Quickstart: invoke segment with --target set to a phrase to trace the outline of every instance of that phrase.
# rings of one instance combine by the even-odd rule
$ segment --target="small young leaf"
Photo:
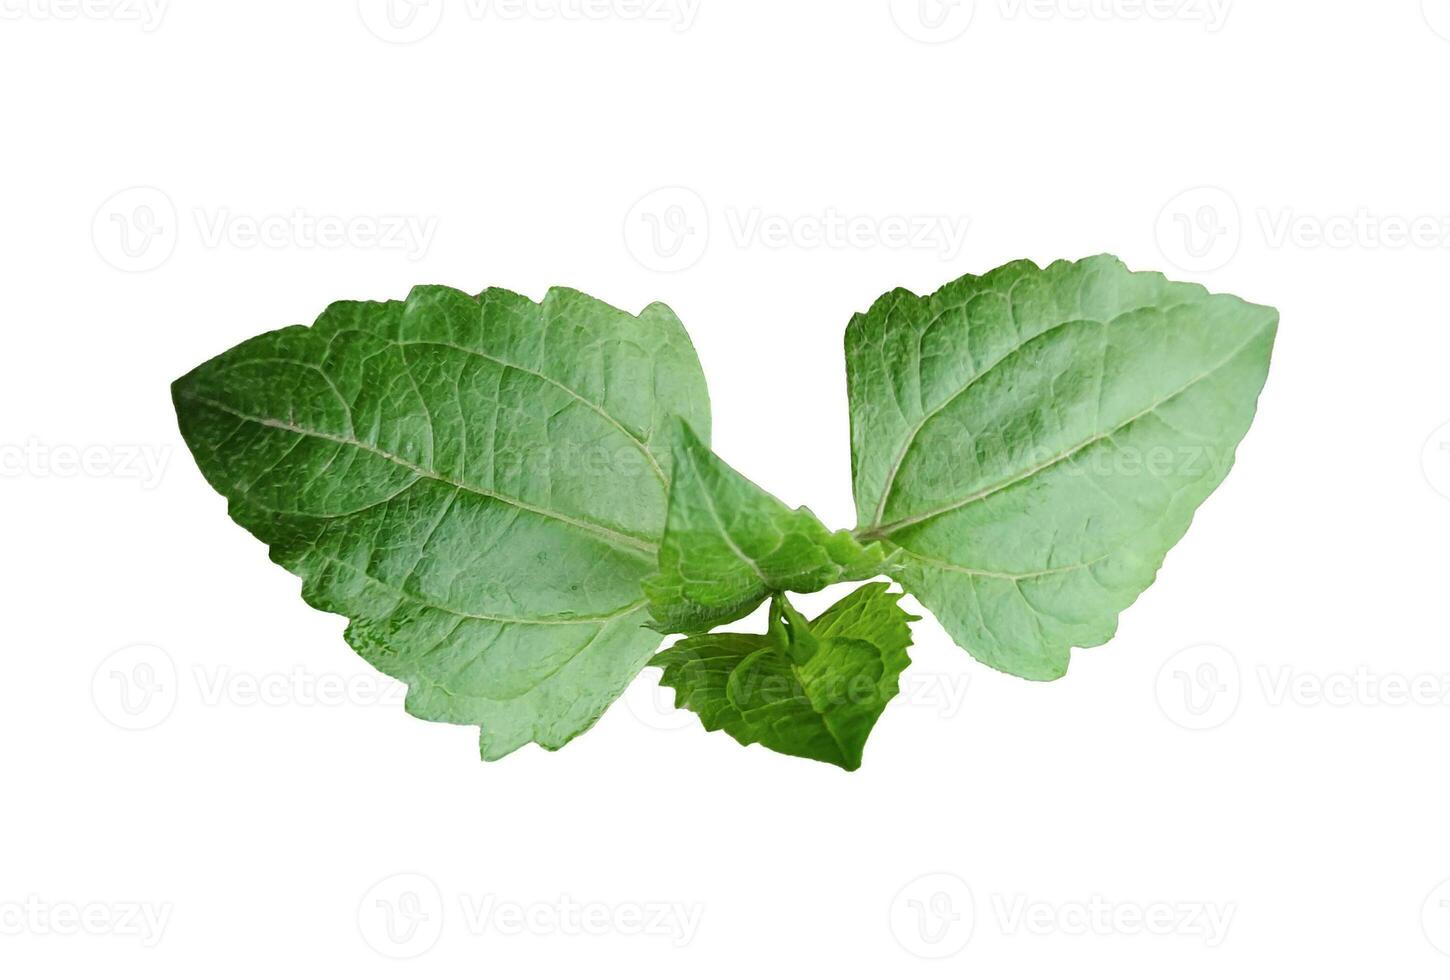
[[[808,624],[796,616],[789,625],[795,650],[782,650],[768,637],[720,633],[686,638],[655,657],[651,664],[664,668],[663,684],[677,689],[676,705],[696,712],[707,730],[723,730],[744,745],[758,743],[780,753],[826,762],[851,771],[859,767],[866,739],[888,702],[898,693],[899,675],[909,663],[910,616],[899,607],[900,593],[888,593],[888,583],[868,583]],[[814,650],[804,658],[801,650]]]
[[[659,571],[643,583],[655,629],[663,633],[698,633],[742,618],[775,592],[815,592],[836,583],[871,578],[890,567],[890,553],[882,544],[861,545],[848,531],[830,532],[807,508],[793,510],[733,470],[706,447],[683,420],[676,429],[672,482],[666,527],[659,553]]]
[[[270,546],[272,559],[302,578],[306,602],[351,619],[345,638],[373,666],[409,684],[407,710],[420,718],[479,726],[482,756],[493,760],[531,741],[554,750],[591,726],[645,664],[659,642],[646,628],[641,580],[655,568],[668,495],[668,420],[677,414],[708,433],[708,401],[703,375],[685,329],[666,307],[654,304],[636,318],[572,290],[553,289],[540,304],[498,288],[476,297],[441,287],[418,287],[405,302],[333,304],[311,328],[296,326],[254,338],[192,371],[172,386],[182,433],[207,480],[229,500],[233,518]]]
[[[778,594],[772,598],[770,617],[770,635],[777,650],[788,655],[796,665],[805,665],[820,649],[820,640],[811,629],[810,624],[791,604],[785,594]]]
[[[885,296],[847,328],[847,355],[858,537],[901,548],[899,579],[974,657],[1003,671],[1034,679],[1055,679],[1067,669],[1071,648],[1103,644],[1115,633],[1118,614],[1151,584],[1167,551],[1185,534],[1195,510],[1223,480],[1252,418],[1268,368],[1278,317],[1275,310],[1152,274],[1130,272],[1119,260],[1104,256],[1042,269],[1027,261],[959,280],[924,298],[900,289]]]

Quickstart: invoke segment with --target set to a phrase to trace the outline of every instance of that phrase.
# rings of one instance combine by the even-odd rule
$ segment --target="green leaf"
[[[898,693],[899,676],[909,663],[910,622],[914,620],[899,607],[900,593],[888,593],[889,583],[868,583],[808,624],[797,615],[790,615],[783,625],[792,642],[786,650],[767,637],[722,633],[686,638],[655,657],[651,664],[665,668],[661,683],[677,689],[676,706],[697,712],[707,730],[724,730],[743,745],[758,743],[780,753],[826,762],[853,771],[860,766],[864,744],[886,704]],[[790,607],[783,601],[772,613],[773,621]]]
[[[788,655],[796,665],[805,665],[820,649],[820,640],[811,629],[810,624],[793,606],[784,594],[777,594],[772,599],[768,635],[776,649]]]
[[[881,544],[862,546],[848,531],[831,532],[807,509],[792,510],[719,460],[682,420],[674,431],[673,474],[666,529],[659,553],[659,572],[644,582],[654,628],[664,633],[698,633],[743,618],[774,592],[816,592],[835,583],[873,578],[889,566],[889,554]]]
[[[707,391],[695,352],[674,313],[656,304],[634,317],[572,290],[553,289],[540,304],[498,288],[474,297],[443,287],[418,287],[405,302],[335,304],[310,328],[295,326],[251,339],[176,381],[173,394],[183,435],[207,480],[228,499],[233,518],[270,546],[273,560],[301,577],[306,602],[351,619],[346,639],[370,664],[410,685],[406,709],[421,718],[479,726],[482,755],[493,760],[531,741],[555,750],[589,727],[646,663],[659,639],[646,628],[641,580],[655,568],[668,496],[668,419],[679,414],[704,434],[709,426]]]
[[[986,664],[1031,679],[1053,679],[1066,672],[1071,648],[1103,644],[1115,633],[1118,614],[1151,584],[1167,551],[1184,535],[1195,510],[1228,474],[1236,446],[1249,428],[1267,371],[1278,319],[1277,311],[1149,273],[1134,273],[1107,256],[1040,268],[1029,262],[1014,263],[980,277],[967,276],[924,298],[898,289],[850,322],[846,343],[851,411],[854,484],[861,538],[902,548],[899,580],[931,610],[957,642]]]

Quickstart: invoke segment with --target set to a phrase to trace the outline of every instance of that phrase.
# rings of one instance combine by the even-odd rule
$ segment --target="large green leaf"
[[[1110,256],[1042,268],[1020,261],[979,277],[967,276],[924,298],[898,289],[853,319],[846,333],[855,489],[861,540],[887,542],[901,549],[899,579],[933,612],[957,642],[992,667],[1031,679],[1052,679],[1065,673],[1071,649],[1105,643],[1116,631],[1117,617],[1153,580],[1166,552],[1185,534],[1195,510],[1228,473],[1236,447],[1251,423],[1268,366],[1278,318],[1276,311],[1152,274],[1131,272]]]
[[[249,340],[176,381],[173,392],[182,432],[207,480],[227,498],[233,518],[271,546],[272,559],[300,576],[308,603],[350,618],[347,641],[372,664],[409,685],[407,710],[422,718],[480,726],[483,757],[497,758],[531,741],[553,750],[589,727],[645,664],[659,641],[647,628],[641,582],[655,567],[668,495],[668,419],[677,414],[708,434],[708,398],[696,354],[675,315],[659,304],[634,317],[571,290],[552,289],[541,304],[497,288],[476,297],[441,287],[419,287],[404,302],[335,304],[310,328],[295,326]]]
[[[771,632],[766,636],[718,633],[686,638],[655,657],[651,664],[664,668],[663,684],[677,689],[677,706],[695,711],[708,731],[724,730],[743,745],[759,743],[775,751],[834,764],[850,771],[860,766],[864,744],[887,703],[898,693],[899,675],[909,665],[910,617],[898,604],[900,593],[888,593],[889,583],[868,583],[808,624],[780,597],[772,609]]]
[[[654,627],[664,633],[698,633],[742,618],[774,592],[816,592],[835,583],[873,578],[888,566],[888,555],[880,543],[863,547],[848,531],[830,532],[807,508],[792,510],[725,464],[681,420],[676,428],[672,481],[666,529],[659,553],[661,570],[644,583]]]

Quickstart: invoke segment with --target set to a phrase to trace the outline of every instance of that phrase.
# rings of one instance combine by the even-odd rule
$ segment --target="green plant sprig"
[[[482,757],[495,760],[530,742],[555,750],[588,729],[647,664],[659,666],[681,705],[739,741],[852,769],[908,662],[911,619],[881,576],[898,582],[978,661],[1032,681],[1062,677],[1072,650],[1104,644],[1232,464],[1266,378],[1278,319],[1277,311],[1098,257],[1042,267],[1025,261],[954,281],[927,297],[897,288],[850,321],[846,343],[856,530],[831,532],[808,509],[792,509],[729,467],[709,449],[710,409],[703,373],[684,326],[660,303],[633,316],[570,289],[552,289],[539,304],[499,288],[476,295],[425,285],[400,302],[334,304],[313,324],[262,334],[203,364],[172,385],[181,431],[206,479],[228,499],[231,516],[269,546],[272,559],[301,578],[306,602],[348,618],[346,641],[374,667],[408,684],[407,710],[419,718],[478,726]],[[787,597],[859,580],[867,582],[813,621],[797,613]],[[711,632],[770,602],[766,635]],[[685,636],[659,654],[660,634]]]

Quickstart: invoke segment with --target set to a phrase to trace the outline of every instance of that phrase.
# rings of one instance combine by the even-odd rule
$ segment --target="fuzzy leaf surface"
[[[1150,273],[1131,272],[1115,258],[1104,256],[1041,268],[1026,261],[955,281],[928,297],[896,289],[851,321],[846,340],[858,537],[900,548],[898,580],[930,609],[956,641],[978,659],[1008,673],[1046,681],[1066,672],[1071,648],[1103,644],[1115,633],[1119,614],[1151,584],[1167,552],[1185,533],[1197,508],[1223,480],[1251,423],[1267,372],[1278,320],[1277,311]]]
[[[707,731],[723,730],[744,745],[759,743],[776,752],[826,762],[850,771],[860,767],[865,742],[887,703],[898,693],[900,673],[909,665],[910,617],[898,604],[901,594],[888,592],[889,583],[868,583],[807,624],[793,615],[769,636],[717,633],[685,638],[651,661],[664,669],[663,684],[675,688],[677,706],[697,712]]]
[[[772,594],[784,592],[811,593],[841,582],[865,580],[882,573],[890,565],[888,551],[879,543],[862,546],[848,531],[830,532],[808,508],[792,509],[725,464],[683,421],[676,428],[672,483],[666,528],[660,551],[660,571],[644,582],[653,627],[663,633],[701,633],[744,617]]]
[[[554,288],[540,304],[500,288],[475,296],[442,287],[419,287],[404,301],[334,303],[312,327],[295,326],[256,337],[204,364],[174,383],[173,396],[183,435],[206,479],[227,499],[232,517],[268,545],[273,560],[302,578],[304,599],[317,608],[349,617],[346,639],[371,665],[409,684],[407,710],[420,718],[479,726],[482,756],[494,760],[532,741],[554,750],[588,728],[647,662],[659,639],[647,629],[641,581],[655,569],[668,495],[670,418],[681,415],[700,433],[709,433],[708,397],[698,360],[682,325],[664,305],[652,305],[635,317],[575,291]]]

